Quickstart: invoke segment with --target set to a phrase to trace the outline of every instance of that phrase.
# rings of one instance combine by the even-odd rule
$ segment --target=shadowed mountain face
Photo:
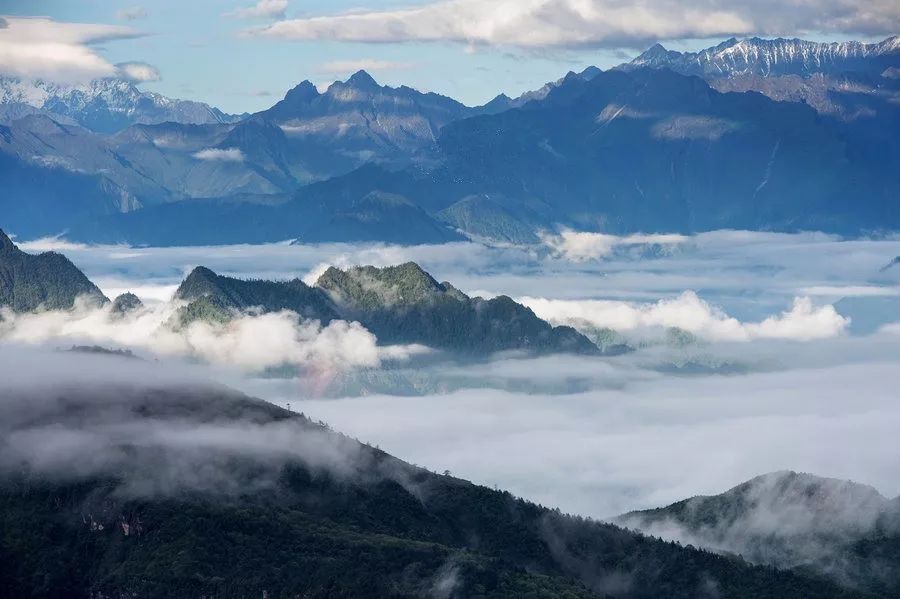
[[[720,495],[695,497],[663,508],[627,514],[616,519],[618,523],[650,534],[723,552],[739,554],[754,563],[774,565],[827,576],[844,585],[894,597],[900,588],[900,506],[897,500],[888,500],[871,487],[850,482],[791,472],[777,472],[752,479]]]
[[[748,598],[854,597],[827,583],[652,539],[616,527],[571,517],[447,475],[433,474],[310,422],[305,417],[222,388],[176,384],[145,385],[129,382],[0,390],[0,574],[0,597],[80,598],[123,595],[182,598],[202,596],[337,597],[695,597],[713,588],[719,597]],[[67,433],[66,451],[55,451],[46,436]]]
[[[488,300],[468,297],[448,283],[439,283],[413,262],[379,269],[371,266],[352,268],[346,271],[330,267],[311,288],[299,279],[283,282],[238,280],[217,275],[204,267],[195,268],[175,293],[177,299],[189,302],[180,312],[180,323],[183,327],[196,320],[226,322],[240,312],[291,310],[306,318],[313,318],[325,323],[335,319],[358,321],[375,335],[381,344],[417,344],[464,355],[486,355],[494,352],[515,350],[533,353],[597,353],[599,349],[585,337],[570,327],[554,327],[539,318],[529,309],[504,296]]]
[[[70,309],[74,306],[76,298],[83,297],[90,302],[101,304],[109,301],[95,285],[63,255],[53,252],[48,252],[37,255],[28,254],[20,250],[1,229],[0,231],[0,307],[8,307],[17,312],[26,312],[41,309],[53,310]]]

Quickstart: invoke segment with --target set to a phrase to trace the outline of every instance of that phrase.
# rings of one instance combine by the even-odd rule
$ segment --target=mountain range
[[[866,44],[858,42],[820,43],[796,39],[730,39],[714,47],[697,52],[680,52],[667,50],[660,44],[655,45],[629,63],[619,65],[619,69],[651,68],[672,70],[682,74],[699,76],[720,91],[757,91],[777,100],[806,102],[822,113],[835,115],[847,120],[870,119],[873,112],[887,112],[900,96],[900,36],[895,36],[878,43]]]
[[[220,387],[166,383],[146,384],[132,378],[128,383],[79,383],[28,390],[0,388],[0,597],[84,598],[101,596],[206,597],[614,597],[843,598],[872,596],[841,588],[829,582],[651,538],[611,525],[570,516],[452,476],[433,473],[339,434],[298,414]],[[137,369],[134,361],[120,356],[96,354],[93,364],[105,361],[112,370]],[[68,450],[54,453],[43,440],[68,432]],[[25,440],[46,448],[37,460]]]
[[[0,173],[8,184],[0,203],[9,227],[26,237],[62,233],[75,240],[162,245],[275,241],[386,241],[394,243],[437,243],[465,238],[502,243],[535,243],[539,231],[561,226],[601,232],[667,231],[694,232],[723,227],[783,231],[814,229],[854,236],[900,227],[895,172],[900,164],[900,143],[892,133],[900,127],[900,43],[895,36],[877,44],[825,44],[795,40],[734,39],[697,53],[670,52],[657,45],[628,64],[606,71],[588,67],[514,99],[501,95],[482,107],[468,107],[441,95],[383,86],[362,71],[319,92],[309,81],[301,82],[272,107],[232,123],[229,118],[144,124],[140,120],[114,133],[93,132],[79,102],[69,102],[77,118],[43,110],[21,115],[0,128]],[[7,107],[21,104],[16,95],[6,91]]]

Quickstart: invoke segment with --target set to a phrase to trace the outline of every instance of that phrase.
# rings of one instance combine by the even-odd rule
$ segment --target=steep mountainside
[[[318,279],[317,286],[327,292],[345,318],[359,320],[382,341],[388,343],[416,343],[462,353],[486,353],[508,350],[522,350],[540,353],[559,352],[594,353],[598,350],[588,339],[570,327],[553,327],[539,318],[529,309],[504,296],[489,299],[470,298],[446,282],[440,284],[413,262],[385,268],[359,267],[342,271],[331,267]]]
[[[618,523],[647,533],[723,552],[739,554],[754,563],[774,565],[827,576],[841,584],[895,597],[900,588],[900,570],[897,559],[900,553],[900,502],[887,500],[871,487],[850,482],[791,472],[777,472],[755,478],[719,495],[695,497],[663,508],[627,514],[617,519]]]
[[[101,79],[78,85],[62,85],[42,80],[30,81],[9,77],[0,77],[0,105],[24,105],[37,109],[57,120],[69,120],[91,130],[103,133],[115,132],[134,124],[162,123],[167,121],[192,124],[222,123],[235,122],[247,115],[228,115],[215,108],[200,102],[173,99],[154,93],[140,90],[129,80],[111,78]]]
[[[616,527],[568,516],[450,476],[433,474],[310,422],[305,417],[224,389],[168,384],[149,386],[130,382],[125,385],[78,385],[29,391],[0,388],[0,558],[0,597],[86,598],[99,596],[216,597],[552,597],[691,598],[712,593],[724,598],[860,597],[819,581],[644,537]],[[90,447],[91,460],[75,452],[37,455],[18,440],[27,439],[38,445],[65,430],[77,447]]]
[[[40,309],[72,309],[76,298],[83,297],[95,303],[105,303],[109,301],[102,293],[78,268],[62,255],[54,252],[48,252],[37,255],[27,254],[19,249],[1,229],[0,232],[0,307],[8,307],[17,312],[25,312]]]
[[[281,282],[258,280],[242,280],[221,276],[204,267],[196,267],[181,284],[174,295],[176,299],[191,302],[182,318],[184,325],[195,319],[229,320],[233,312],[260,309],[267,311],[291,310],[303,317],[327,322],[338,317],[327,298],[318,290],[308,286],[299,279]]]

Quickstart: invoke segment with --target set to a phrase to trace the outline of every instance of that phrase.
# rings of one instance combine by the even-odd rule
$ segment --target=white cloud
[[[258,315],[244,314],[225,324],[198,322],[178,331],[168,325],[179,307],[179,303],[165,303],[148,306],[123,318],[115,318],[107,308],[98,308],[79,302],[73,311],[54,311],[31,314],[15,314],[5,309],[0,312],[0,339],[5,343],[43,344],[56,342],[109,344],[147,351],[160,356],[196,358],[215,365],[237,367],[249,371],[257,371],[272,367],[291,365],[325,373],[342,369],[378,366],[382,359],[404,359],[411,352],[423,351],[419,348],[377,347],[376,337],[358,323],[334,321],[323,327],[318,321],[302,321],[295,313],[287,311]]]
[[[136,83],[140,82],[159,81],[161,77],[159,70],[154,66],[144,62],[124,62],[116,65],[117,73],[120,77],[124,78]]]
[[[4,17],[8,27],[0,28],[0,73],[28,79],[42,78],[63,82],[78,82],[101,77],[115,76],[117,72],[115,67],[97,53],[92,46],[102,42],[139,37],[141,33],[129,27],[107,25],[58,22],[44,17],[25,18],[21,17]]]
[[[555,255],[576,262],[581,262],[606,257],[618,246],[661,245],[676,245],[688,241],[688,237],[677,234],[635,234],[623,237],[607,234],[588,232],[581,232],[563,228],[558,234],[543,232],[538,233],[541,241],[553,251]]]
[[[243,153],[239,148],[227,148],[223,149],[213,148],[209,148],[195,152],[192,156],[199,160],[210,161],[233,162],[242,162],[246,159]]]
[[[590,46],[639,47],[652,41],[754,34],[777,35],[810,32],[855,32],[890,35],[900,29],[900,4],[890,0],[878,0],[861,4],[852,0],[799,0],[751,2],[747,0],[707,0],[687,6],[675,0],[639,0],[627,3],[613,0],[444,0],[413,7],[361,11],[288,20],[255,30],[250,34],[297,40],[332,40],[356,42],[452,41],[470,46],[484,44],[530,48]]]
[[[144,7],[138,6],[118,10],[116,13],[116,17],[121,20],[125,20],[130,21],[144,19],[148,17],[148,12]]]
[[[353,73],[362,70],[373,72],[384,71],[400,70],[412,68],[417,65],[412,62],[405,62],[374,59],[357,59],[353,60],[337,60],[331,61],[321,64],[318,68],[319,73],[341,75],[347,73]]]
[[[283,18],[285,15],[285,11],[288,5],[288,0],[259,0],[256,4],[250,7],[236,9],[223,14],[226,16],[240,18]]]
[[[833,337],[844,332],[850,320],[843,317],[830,305],[815,307],[808,297],[795,298],[791,309],[755,323],[744,323],[703,300],[692,291],[686,291],[677,297],[644,304],[631,302],[604,300],[559,300],[525,297],[518,300],[533,310],[538,316],[556,324],[608,328],[621,332],[641,331],[676,327],[710,340],[721,341],[746,341],[765,338],[803,341]]]

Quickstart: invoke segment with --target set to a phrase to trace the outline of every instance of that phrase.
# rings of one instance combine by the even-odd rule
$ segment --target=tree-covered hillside
[[[1,229],[0,232],[0,306],[7,306],[18,312],[25,312],[40,309],[72,309],[77,297],[84,296],[95,303],[105,303],[109,301],[96,286],[73,264],[63,255],[53,252],[48,252],[37,255],[28,254],[20,250]]]

